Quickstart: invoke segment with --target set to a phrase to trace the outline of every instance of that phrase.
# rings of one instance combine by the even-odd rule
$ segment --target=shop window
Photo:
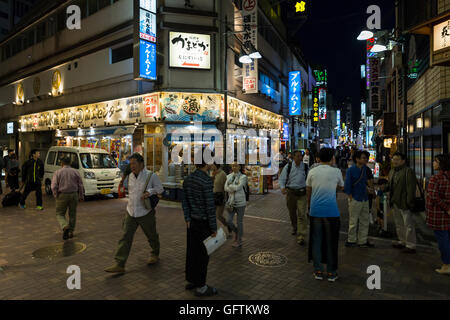
[[[414,154],[415,166],[414,164],[416,176],[419,177],[422,175],[422,169],[421,162],[422,164],[421,147],[421,137],[417,137],[413,140],[415,140],[414,145]]]
[[[409,154],[408,153],[409,164],[411,168],[411,169],[415,170],[415,160],[414,156],[415,152],[414,147],[414,139],[409,139],[409,146],[408,150]]]
[[[432,118],[432,125],[433,127],[437,127],[441,125],[440,116],[440,114],[442,110],[442,106],[440,105],[433,109]]]
[[[71,167],[75,169],[79,169],[79,159],[77,154],[72,152],[60,152],[62,151],[58,152],[58,156],[56,165],[60,165],[63,158],[67,158],[68,157],[70,159]]]
[[[134,45],[130,44],[119,48],[111,49],[110,64],[113,64],[124,60],[131,59],[133,56],[133,46]]]
[[[442,147],[441,136],[439,135],[434,135],[432,136],[433,150],[433,158],[442,153]],[[436,173],[435,171],[434,173]]]
[[[425,136],[424,139],[424,166],[425,170],[424,175],[427,179],[428,178],[432,176],[432,166],[433,166],[432,162],[433,162],[432,156],[433,151],[432,136]]]
[[[49,153],[47,160],[47,164],[49,165],[53,165],[55,164],[56,152],[53,151]]]
[[[424,113],[424,128],[427,129],[432,127],[432,110],[430,109]]]

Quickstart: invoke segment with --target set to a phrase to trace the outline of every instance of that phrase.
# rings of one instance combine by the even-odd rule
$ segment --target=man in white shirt
[[[144,159],[140,154],[136,153],[130,157],[130,162],[131,172],[128,177],[128,186],[129,198],[126,215],[123,224],[123,235],[119,242],[118,248],[115,255],[116,264],[109,268],[105,269],[106,272],[117,273],[125,273],[125,265],[129,255],[136,230],[140,226],[144,232],[150,244],[152,251],[148,264],[156,264],[159,260],[159,254],[160,248],[159,237],[156,228],[155,208],[149,210],[145,208],[144,198],[148,198],[153,195],[162,194],[164,190],[158,176],[145,168]]]

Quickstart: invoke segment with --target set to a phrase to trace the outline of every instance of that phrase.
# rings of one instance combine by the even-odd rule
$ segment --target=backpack
[[[3,198],[2,203],[3,207],[13,206],[17,206],[18,205],[20,201],[21,193],[19,192],[13,191],[9,193]]]
[[[292,162],[289,162],[288,166],[286,185],[289,180],[290,173],[292,168]],[[309,169],[309,166],[307,164],[303,163],[305,167],[304,166],[305,173],[305,177],[307,177]]]

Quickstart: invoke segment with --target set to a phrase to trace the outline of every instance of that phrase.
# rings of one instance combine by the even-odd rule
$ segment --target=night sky
[[[328,71],[328,87],[333,96],[333,105],[341,104],[346,97],[351,97],[353,102],[353,111],[359,114],[360,100],[360,65],[365,63],[365,41],[360,41],[356,39],[362,29],[366,27],[366,21],[370,15],[365,12],[370,5],[379,5],[381,9],[381,29],[391,29],[395,27],[395,13],[394,0],[304,0],[309,7],[308,20],[294,37],[299,44],[310,64],[323,65]]]

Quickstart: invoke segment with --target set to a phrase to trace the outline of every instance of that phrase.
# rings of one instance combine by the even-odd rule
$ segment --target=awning
[[[119,127],[115,127],[95,128],[82,129],[78,130],[79,129],[73,130],[61,130],[61,135],[64,136],[80,137],[87,136],[121,136],[132,135],[137,127],[134,126],[123,126]]]

